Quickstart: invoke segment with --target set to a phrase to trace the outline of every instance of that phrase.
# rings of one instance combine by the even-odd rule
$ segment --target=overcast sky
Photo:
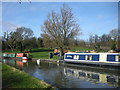
[[[87,40],[90,34],[96,34],[100,35],[109,33],[109,31],[113,29],[118,28],[118,3],[116,2],[73,2],[66,2],[65,4],[67,4],[72,10],[76,19],[78,24],[80,25],[81,31],[83,33],[82,37],[80,34],[79,38],[82,39]],[[64,3],[58,2],[48,2],[50,3],[44,2],[38,2],[26,3],[24,2],[20,4],[17,2],[6,2],[2,3],[2,18],[3,26],[2,30],[4,31],[8,30],[14,30],[16,27],[23,26],[30,28],[34,31],[34,36],[39,37],[41,32],[41,26],[46,18],[47,18],[48,13],[52,11],[53,10],[57,12],[61,11],[60,10],[60,8],[63,4]]]

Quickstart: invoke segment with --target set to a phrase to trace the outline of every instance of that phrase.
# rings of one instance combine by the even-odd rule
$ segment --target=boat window
[[[66,57],[72,58],[72,55],[66,55]]]
[[[73,55],[67,55],[66,54],[65,59],[73,59]]]
[[[92,55],[92,61],[99,61],[99,55]]]
[[[120,61],[119,60],[119,56],[116,56],[116,62]]]
[[[116,61],[115,55],[107,55],[107,61],[114,62]]]
[[[92,60],[92,55],[86,55],[86,60]]]
[[[120,62],[120,54],[118,57],[118,62]]]
[[[79,58],[79,60],[85,60],[85,55],[80,55]]]
[[[120,55],[117,55],[116,58],[116,62],[120,62]]]
[[[74,59],[78,60],[79,59],[79,55],[74,55]]]

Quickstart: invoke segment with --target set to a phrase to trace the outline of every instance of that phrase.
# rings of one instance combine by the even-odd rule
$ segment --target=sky
[[[88,40],[90,34],[91,35],[97,34],[99,36],[103,34],[108,34],[110,30],[119,28],[118,27],[118,3],[116,2],[64,2],[64,4],[68,5],[71,8],[75,18],[80,26],[81,32],[84,34],[78,36],[77,38],[81,39]],[[13,31],[18,27],[23,26],[29,28],[30,28],[33,30],[35,38],[36,37],[40,37],[41,31],[41,27],[47,18],[48,13],[49,13],[53,10],[59,13],[62,6],[63,5],[63,2],[34,2],[30,3],[26,2],[22,2],[21,4],[17,2],[3,2],[2,5],[2,31]]]

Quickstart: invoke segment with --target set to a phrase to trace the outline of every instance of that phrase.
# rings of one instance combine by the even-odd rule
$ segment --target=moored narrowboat
[[[29,58],[28,59],[28,54],[24,53],[3,53],[3,59],[9,59],[18,60],[22,60],[23,62],[27,62]]]
[[[79,63],[94,64],[109,65],[120,66],[120,53],[65,53],[64,57],[64,61],[67,62]]]

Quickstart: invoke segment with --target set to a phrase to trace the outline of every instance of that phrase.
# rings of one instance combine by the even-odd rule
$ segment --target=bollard
[[[49,57],[50,59],[53,58],[53,53],[49,53]]]
[[[59,61],[58,59],[57,63],[61,62]]]
[[[38,66],[40,63],[40,59],[38,59],[37,62]]]

